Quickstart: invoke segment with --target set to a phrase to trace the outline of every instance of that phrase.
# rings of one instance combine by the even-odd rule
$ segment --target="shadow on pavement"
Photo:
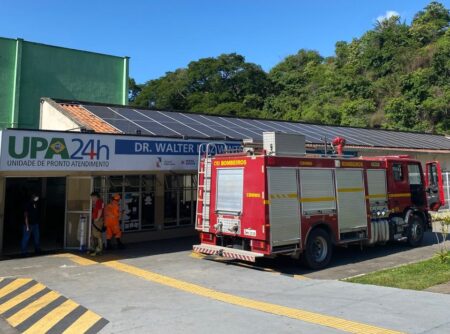
[[[376,259],[380,260],[385,257],[393,255],[406,256],[402,253],[415,249],[404,242],[390,242],[384,245],[366,246],[362,247],[359,245],[350,245],[347,247],[335,247],[332,259],[327,268],[320,270],[311,270],[304,266],[300,260],[293,259],[287,256],[282,256],[275,258],[266,258],[258,259],[256,263],[251,267],[256,270],[265,270],[269,269],[289,276],[300,275],[317,274],[323,271],[329,271],[335,268],[342,266],[360,263]],[[432,232],[426,232],[423,243],[418,249],[423,248],[428,248],[433,245],[437,244],[436,234]],[[243,265],[248,266],[244,262],[237,260],[224,261],[227,265]],[[407,262],[413,262],[419,260],[412,257]],[[208,258],[213,261],[215,258]]]
[[[114,248],[110,250],[105,250],[102,255],[94,256],[88,255],[86,251],[68,250],[60,249],[62,250],[43,251],[38,254],[30,253],[27,257],[41,256],[46,255],[54,255],[66,253],[70,253],[90,259],[97,262],[104,262],[108,261],[143,257],[153,255],[157,255],[169,253],[173,253],[192,250],[192,245],[199,242],[197,236],[191,236],[193,237],[188,237],[172,239],[160,240],[137,243],[125,244],[125,249],[120,249]],[[24,257],[19,254],[14,254],[10,255],[3,255],[0,260],[10,260]]]
[[[335,247],[332,260],[328,267],[322,270],[312,271],[302,265],[300,260],[296,260],[286,256],[280,256],[276,258],[261,258],[254,264],[245,262],[238,260],[231,260],[208,256],[203,258],[203,260],[216,261],[218,260],[225,265],[229,265],[244,266],[256,270],[274,271],[288,276],[298,275],[319,274],[342,266],[361,263],[376,259],[380,260],[387,256],[398,255],[400,262],[411,262],[421,260],[413,257],[407,261],[403,258],[408,255],[402,253],[406,252],[412,249],[406,242],[390,242],[385,245],[367,246],[362,248],[358,245],[351,245],[347,247]],[[117,249],[107,250],[101,255],[95,256],[90,256],[85,252],[61,250],[41,253],[44,255],[56,254],[69,252],[100,263],[109,261],[130,259],[163,254],[192,251],[192,245],[199,243],[197,236],[144,242],[140,243],[126,244],[126,248],[122,250]],[[428,248],[433,245],[437,245],[436,233],[426,232],[423,244],[420,248]],[[20,256],[5,256],[1,259],[12,259]]]

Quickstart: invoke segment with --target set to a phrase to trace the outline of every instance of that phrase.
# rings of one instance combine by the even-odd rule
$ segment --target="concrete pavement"
[[[450,320],[447,315],[450,304],[450,296],[436,293],[411,291],[355,284],[326,279],[304,279],[303,276],[325,275],[328,270],[328,278],[344,275],[335,262],[332,268],[313,274],[300,267],[295,273],[300,277],[291,276],[292,267],[282,268],[284,260],[277,264],[287,275],[280,275],[276,269],[258,270],[227,261],[216,262],[192,257],[190,249],[193,240],[183,239],[174,241],[152,243],[145,247],[130,245],[125,252],[115,252],[103,257],[94,259],[97,263],[75,257],[48,256],[2,261],[0,268],[0,276],[31,277],[111,321],[100,333],[144,333],[165,331],[171,333],[239,333],[243,332],[250,333],[337,333],[352,332],[350,324],[354,325],[353,332],[361,332],[373,325],[380,333],[450,333]],[[378,248],[369,249],[367,254],[363,252],[344,266],[361,266],[365,263],[377,267],[370,261],[383,262],[384,257],[391,258],[390,263],[421,257],[415,252],[426,248],[415,249],[394,245],[383,249],[387,254],[377,258]],[[344,250],[344,257],[336,261],[349,261],[346,254]],[[128,272],[121,270],[121,266],[132,269]]]

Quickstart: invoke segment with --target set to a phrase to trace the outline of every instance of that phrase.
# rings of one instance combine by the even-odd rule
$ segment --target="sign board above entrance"
[[[40,171],[144,171],[169,170],[197,170],[197,162],[199,150],[204,141],[161,138],[154,138],[138,136],[124,136],[81,133],[14,130],[2,130],[1,135],[1,149],[0,170],[5,171],[17,170]],[[226,142],[227,147],[236,148],[240,146],[240,142]]]

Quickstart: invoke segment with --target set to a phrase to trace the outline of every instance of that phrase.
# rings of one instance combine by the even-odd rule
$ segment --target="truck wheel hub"
[[[317,237],[316,237],[313,243],[313,255],[316,262],[320,262],[324,260],[326,258],[328,251],[328,246],[326,241],[323,237],[319,236]]]

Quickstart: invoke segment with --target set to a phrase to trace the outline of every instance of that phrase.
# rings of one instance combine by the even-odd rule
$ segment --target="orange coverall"
[[[106,228],[106,239],[109,240],[114,236],[116,238],[121,238],[122,234],[119,221],[120,217],[120,210],[119,205],[115,200],[106,206],[104,214],[104,221]]]

